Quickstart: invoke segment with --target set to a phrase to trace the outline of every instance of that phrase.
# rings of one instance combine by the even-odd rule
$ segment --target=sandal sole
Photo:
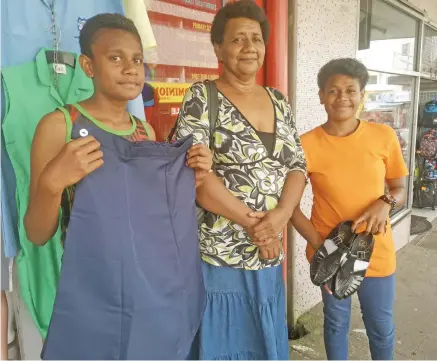
[[[330,240],[338,247],[335,251],[328,255],[328,252],[323,244],[316,252],[310,264],[310,277],[314,285],[319,286],[324,284],[336,274],[344,260],[345,255],[349,250],[349,246],[355,236],[351,229],[352,223],[351,221],[345,221],[336,227],[326,239]]]

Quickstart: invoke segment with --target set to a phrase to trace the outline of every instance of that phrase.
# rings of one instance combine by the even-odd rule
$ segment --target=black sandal
[[[345,299],[349,297],[357,291],[365,277],[366,272],[368,268],[374,245],[374,238],[372,234],[361,233],[356,236],[349,248],[349,251],[334,277],[331,280],[329,284],[331,290],[334,296],[338,299]]]
[[[345,221],[336,226],[331,232],[321,247],[317,250],[312,259],[310,265],[310,277],[314,285],[319,286],[329,281],[337,272],[345,261],[351,244],[357,235],[351,229],[353,221]]]

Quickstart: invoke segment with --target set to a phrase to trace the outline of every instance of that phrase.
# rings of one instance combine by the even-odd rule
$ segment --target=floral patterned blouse
[[[219,91],[219,113],[213,138],[213,169],[216,175],[223,180],[229,191],[254,211],[266,211],[275,208],[278,203],[287,174],[292,171],[302,171],[306,176],[306,161],[293,119],[291,108],[283,94],[273,88],[265,88],[274,105],[276,129],[273,155],[269,155],[267,150],[257,134],[255,129],[232,103]],[[199,238],[201,255],[203,260],[213,265],[254,270],[280,265],[284,258],[283,250],[278,258],[271,260],[266,260],[259,257],[258,249],[250,240],[249,236],[242,227],[221,216],[208,212],[205,215],[203,223],[199,225]],[[175,137],[180,138],[193,133],[195,143],[203,143],[209,147],[210,136],[207,103],[207,92],[204,83],[195,83],[186,93],[180,114]]]

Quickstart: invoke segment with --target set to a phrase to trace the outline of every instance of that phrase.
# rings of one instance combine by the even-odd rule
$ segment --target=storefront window
[[[437,30],[427,26],[425,26],[424,31],[424,35],[422,55],[421,74],[433,79],[437,79]]]
[[[413,118],[413,93],[415,78],[410,76],[387,74],[389,73],[370,72],[371,83],[367,86],[364,107],[360,114],[360,119],[377,123],[385,124],[393,128],[397,135],[401,147],[405,162],[409,167],[412,151],[411,146]]]
[[[405,162],[410,174],[415,173],[411,167],[411,159],[416,151],[412,147],[413,127],[417,115],[414,111],[415,100],[417,95],[415,89],[417,84],[420,80],[418,75],[412,76],[407,74],[420,71],[418,59],[419,51],[419,31],[421,22],[416,18],[385,0],[360,0],[360,13],[359,42],[357,58],[366,65],[370,72],[370,77],[367,89],[365,103],[359,118],[367,121],[385,124],[393,128],[397,135]],[[408,201],[398,212],[411,206]],[[410,175],[406,184],[410,187],[410,181]],[[409,188],[406,194],[410,194]]]
[[[213,17],[223,4],[223,0],[207,0],[197,1],[175,0],[148,0],[147,5],[149,17],[157,44],[157,57],[151,62],[147,62],[145,66],[146,74],[146,82],[143,94],[146,116],[156,132],[158,140],[165,140],[176,121],[184,94],[188,88],[193,82],[218,78],[219,68],[217,59],[210,41],[210,30]]]
[[[416,50],[419,25],[419,21],[381,0],[360,0],[360,23],[359,44],[358,59],[364,63],[369,69],[374,69],[392,71],[412,71],[417,70]]]

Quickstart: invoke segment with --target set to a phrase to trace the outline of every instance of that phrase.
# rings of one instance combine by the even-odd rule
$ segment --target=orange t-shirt
[[[311,221],[322,237],[326,238],[333,228],[341,222],[347,220],[356,220],[374,202],[385,193],[385,180],[407,176],[408,172],[395,131],[390,126],[362,121],[356,131],[347,137],[338,137],[329,135],[320,126],[301,136],[302,145],[306,156],[308,171],[313,193],[313,203]],[[388,225],[386,234],[376,235],[374,249],[366,276],[375,277],[381,277],[390,275],[395,272],[396,266],[395,250],[391,227]],[[314,253],[313,247],[307,245],[306,256],[310,260]]]

